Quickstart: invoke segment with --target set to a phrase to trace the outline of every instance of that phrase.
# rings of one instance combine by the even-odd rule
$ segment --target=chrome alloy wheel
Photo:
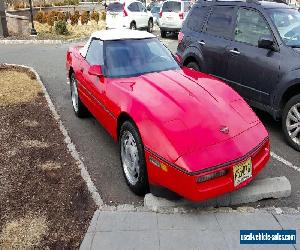
[[[71,94],[72,104],[75,111],[76,112],[78,112],[78,94],[77,85],[76,81],[74,77],[72,77],[71,82]]]
[[[135,140],[133,136],[130,131],[126,131],[122,134],[121,141],[121,154],[122,166],[126,177],[128,181],[131,185],[135,185],[138,181],[140,172],[139,159],[138,149]]]
[[[288,133],[288,134],[292,141],[298,145],[300,145],[300,103],[298,103],[293,106],[290,109],[287,116],[286,121],[286,126]]]

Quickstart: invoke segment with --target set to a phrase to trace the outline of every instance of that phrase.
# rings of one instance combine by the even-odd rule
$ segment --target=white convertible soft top
[[[90,38],[86,44],[80,50],[81,56],[85,57],[91,40],[94,38],[99,39],[103,41],[117,40],[138,39],[140,39],[155,38],[156,37],[152,34],[145,31],[132,30],[126,29],[113,29],[109,30],[103,30],[92,33],[91,37]]]

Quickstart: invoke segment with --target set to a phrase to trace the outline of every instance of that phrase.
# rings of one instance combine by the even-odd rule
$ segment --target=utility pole
[[[5,7],[4,0],[0,0],[0,38],[1,36],[3,37],[7,37],[8,35],[8,31],[6,18]]]

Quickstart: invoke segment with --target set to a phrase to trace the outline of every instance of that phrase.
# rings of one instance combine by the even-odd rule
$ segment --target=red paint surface
[[[78,52],[77,47],[70,49],[67,55],[67,71],[72,67],[78,81],[78,87],[80,99],[95,117],[107,130],[116,141],[117,137],[117,127],[118,117],[125,112],[137,125],[145,148],[150,150],[145,152],[150,183],[166,187],[191,200],[201,200],[213,197],[228,192],[247,184],[252,178],[243,183],[238,187],[233,186],[232,165],[227,163],[247,156],[252,158],[253,164],[253,178],[262,169],[269,159],[269,140],[254,153],[248,154],[268,137],[267,131],[247,103],[231,88],[216,78],[185,68],[177,70],[146,74],[138,77],[109,79],[104,77],[90,76],[88,72],[90,66]],[[198,184],[194,173],[225,163],[224,167],[229,169],[227,175]],[[155,166],[149,162],[149,152],[156,152],[169,167],[167,172]],[[225,126],[229,128],[229,133],[220,133],[220,128]]]

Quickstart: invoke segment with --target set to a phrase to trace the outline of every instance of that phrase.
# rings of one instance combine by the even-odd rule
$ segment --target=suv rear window
[[[211,16],[209,17],[206,29],[206,32],[213,35],[221,37],[229,38],[230,36],[233,18],[234,11],[234,7],[224,6],[215,6],[213,9]]]
[[[116,12],[122,12],[123,8],[122,4],[117,2],[115,3],[110,3],[107,8],[107,11]]]
[[[164,12],[180,12],[181,10],[181,2],[169,1],[167,3],[166,1],[163,5],[162,10]]]
[[[203,25],[204,22],[208,13],[208,7],[204,7],[200,6],[202,7],[196,7],[192,9],[188,19],[187,22],[187,27],[192,30],[196,32],[201,32]]]

